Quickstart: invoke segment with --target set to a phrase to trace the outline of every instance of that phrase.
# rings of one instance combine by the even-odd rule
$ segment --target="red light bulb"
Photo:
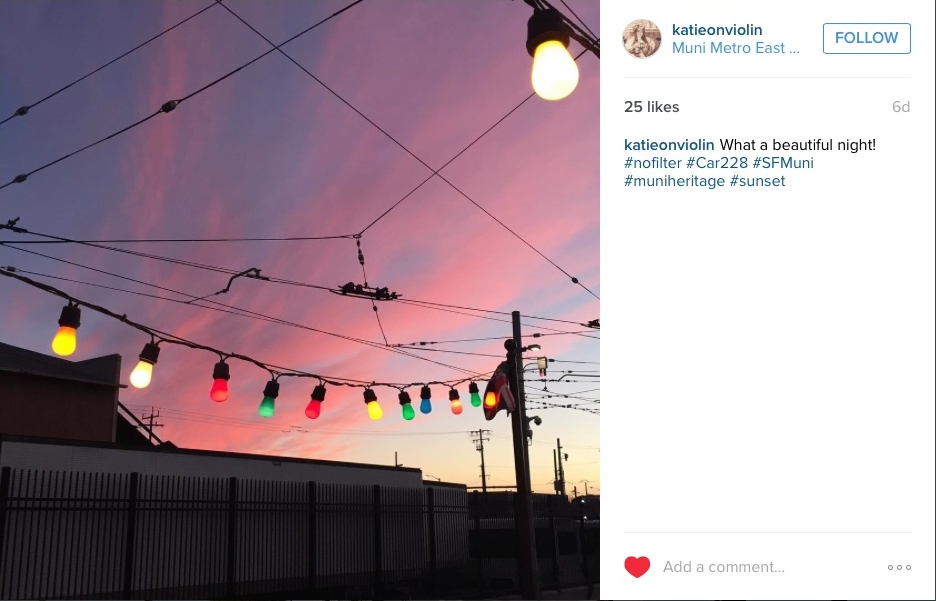
[[[213,372],[212,377],[214,381],[210,391],[210,399],[216,402],[223,402],[227,400],[229,396],[228,380],[230,379],[230,373],[229,366],[223,361],[216,363]]]
[[[321,406],[322,402],[314,399],[309,402],[305,410],[306,416],[311,419],[316,419],[320,416],[321,410]]]
[[[220,379],[215,379],[210,391],[210,399],[216,402],[223,402],[227,400],[229,396],[228,380],[219,378]]]

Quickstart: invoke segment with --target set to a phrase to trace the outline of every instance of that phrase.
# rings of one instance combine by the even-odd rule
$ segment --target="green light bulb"
[[[482,400],[479,393],[475,392],[470,394],[470,400],[472,407],[478,407],[482,405]]]
[[[275,406],[275,399],[269,396],[265,396],[261,402],[259,406],[258,412],[261,417],[270,417],[274,414]]]
[[[411,404],[407,403],[402,406],[402,414],[404,419],[408,421],[414,419],[415,415],[415,411]]]

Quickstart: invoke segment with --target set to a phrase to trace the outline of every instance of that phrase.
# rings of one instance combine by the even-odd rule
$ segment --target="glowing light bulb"
[[[77,343],[77,329],[80,325],[80,310],[77,305],[69,304],[63,308],[58,322],[60,326],[52,341],[51,346],[53,352],[60,356],[68,356],[74,353]]]
[[[451,409],[453,414],[458,415],[462,413],[463,409],[462,402],[461,404],[459,394],[455,388],[451,388],[449,392],[449,398],[451,405]]]
[[[490,390],[486,392],[483,403],[485,407],[489,408],[493,408],[497,406],[497,400],[496,391]]]
[[[228,381],[224,379],[215,379],[210,391],[210,397],[212,401],[219,402],[225,402],[229,397]]]
[[[311,400],[307,406],[305,410],[305,415],[310,419],[316,419],[320,416],[321,410],[321,402],[319,401]]]
[[[369,388],[365,388],[364,393],[364,399],[367,406],[368,415],[370,419],[375,421],[381,419],[383,415],[382,409],[377,401],[377,397],[374,391]]]
[[[58,330],[51,344],[52,349],[57,355],[64,356],[68,356],[74,353],[77,344],[76,335],[76,328],[65,326],[61,326]]]
[[[151,383],[153,368],[153,364],[143,360],[140,360],[130,375],[130,383],[135,387],[141,389],[146,388]]]
[[[311,399],[305,410],[306,416],[311,419],[316,419],[320,416],[321,410],[321,405],[324,400],[325,394],[325,389],[324,385],[318,385],[313,391],[311,395]]]
[[[270,380],[266,385],[263,392],[264,396],[258,408],[258,414],[262,417],[271,417],[275,411],[275,399],[277,398],[279,391],[279,383],[275,380]]]
[[[274,415],[275,409],[275,398],[265,396],[262,400],[259,406],[258,410],[258,414],[262,417],[270,417]]]
[[[477,407],[481,406],[482,400],[480,395],[478,386],[475,382],[471,382],[469,386],[470,400],[472,406]]]
[[[576,88],[579,78],[578,68],[574,60],[564,44],[557,40],[548,40],[537,46],[534,55],[531,79],[533,88],[537,95],[546,100],[559,100],[568,96]]]
[[[157,363],[160,349],[157,344],[152,342],[146,344],[139,356],[139,362],[131,373],[130,378],[130,383],[135,387],[140,389],[145,388],[150,384],[152,378],[153,366]]]
[[[224,361],[220,361],[214,366],[213,375],[214,382],[210,390],[210,399],[216,402],[225,402],[229,397],[228,381],[230,377],[229,367]]]
[[[415,415],[415,411],[411,404],[411,399],[409,395],[406,391],[401,391],[398,397],[402,410],[403,419],[408,421],[414,419]]]

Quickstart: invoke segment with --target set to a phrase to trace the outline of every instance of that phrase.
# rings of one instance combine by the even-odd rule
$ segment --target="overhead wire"
[[[272,48],[276,50],[329,92],[426,168],[432,171],[431,175],[389,208],[359,232],[359,236],[364,233],[431,179],[437,177],[447,184],[460,195],[470,202],[548,262],[595,298],[600,298],[576,278],[570,274],[495,216],[458,187],[439,173],[506,119],[536,94],[534,93],[528,96],[463,149],[438,169],[434,169],[427,163],[348,101],[279,47]],[[275,44],[246,21],[223,2],[218,2],[230,13],[270,45]]]
[[[162,106],[153,113],[107,136],[32,170],[18,175],[8,182],[0,186],[1,190],[15,183],[23,183],[32,175],[121,134],[146,122],[161,113],[168,113],[175,109],[181,103],[207,90],[276,50],[282,46],[311,31],[365,0],[355,0],[348,5],[300,32],[272,49],[265,52],[207,84],[183,97],[165,102]]]
[[[0,275],[12,278],[49,293],[67,300],[71,303],[85,307],[121,322],[150,336],[154,342],[178,345],[193,349],[206,351],[216,354],[224,360],[237,359],[254,365],[269,372],[275,379],[283,377],[312,378],[317,379],[321,382],[337,386],[360,387],[364,388],[381,386],[399,389],[423,385],[431,385],[435,384],[453,387],[459,384],[471,381],[481,374],[475,373],[466,378],[435,381],[422,381],[403,384],[399,383],[368,381],[327,376],[266,363],[243,354],[223,351],[155,328],[149,327],[130,319],[125,315],[118,314],[102,306],[79,299],[47,284],[41,283],[4,268],[0,268]]]
[[[11,220],[4,224],[0,223],[0,230],[8,230],[20,234],[26,234],[66,242],[72,242],[80,245],[149,259],[174,264],[230,275],[234,275],[238,273],[237,269],[222,267],[159,255],[104,245],[92,242],[85,242],[50,234],[35,232],[14,224],[18,220]],[[507,312],[488,309],[474,308],[401,298],[393,302],[425,306],[429,308],[452,308],[508,316],[512,315]],[[337,291],[335,287],[300,282],[282,278],[270,277],[265,280],[275,283],[322,290]],[[0,245],[39,255],[48,258],[53,257],[25,249],[17,248],[19,241],[0,241]],[[582,323],[566,320],[526,315],[520,317],[539,320],[580,325]],[[530,323],[527,327],[536,327],[560,333],[566,333]],[[463,314],[475,317],[483,317],[479,315]],[[584,335],[581,336],[597,339],[596,337]],[[510,323],[510,320],[495,320]]]
[[[466,373],[473,373],[468,370],[433,360],[374,342],[335,333],[282,319],[212,300],[204,301],[230,310],[219,309],[213,306],[197,304],[187,301],[159,296],[86,282],[42,274],[35,274],[41,277],[56,278],[92,286],[106,288],[117,291],[145,296],[200,308],[209,309],[310,331],[365,345],[374,348],[385,349],[416,359]],[[0,245],[93,271],[155,288],[195,299],[195,295],[121,275],[66,260],[0,243]],[[22,271],[14,268],[7,268],[7,270]]]
[[[209,5],[175,24],[104,64],[35,102],[31,104],[22,106],[14,112],[14,114],[0,121],[0,126],[17,116],[25,116],[29,110],[56,96],[62,92],[113,64],[132,53],[206,11],[215,6],[217,2],[213,1]]]

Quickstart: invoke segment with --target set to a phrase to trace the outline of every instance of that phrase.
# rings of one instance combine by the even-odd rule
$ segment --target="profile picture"
[[[655,54],[661,45],[661,32],[657,25],[648,20],[643,19],[639,20],[635,20],[628,24],[623,33],[623,42],[625,50],[632,56],[639,58],[647,58]]]

